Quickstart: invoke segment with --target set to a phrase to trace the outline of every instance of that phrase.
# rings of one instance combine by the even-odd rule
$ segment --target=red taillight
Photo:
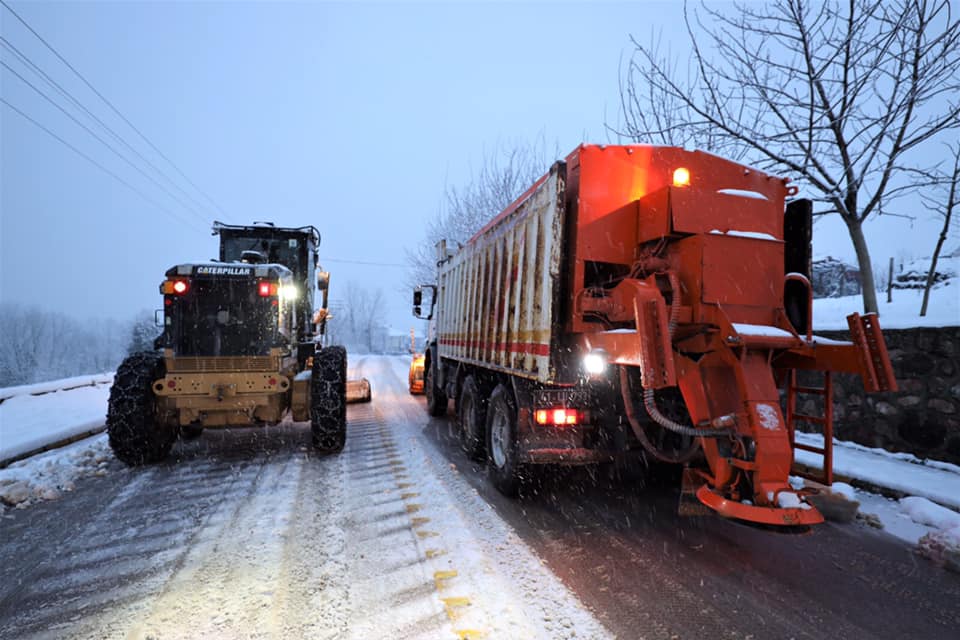
[[[278,292],[278,288],[277,284],[272,282],[266,281],[260,281],[258,284],[258,293],[260,297],[266,297],[277,296]]]
[[[575,425],[580,423],[580,414],[576,409],[568,408],[554,408],[552,409],[540,409],[535,411],[535,420],[538,425]]]

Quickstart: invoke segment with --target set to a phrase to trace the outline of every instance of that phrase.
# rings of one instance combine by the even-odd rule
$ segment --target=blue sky
[[[525,4],[207,3],[9,3],[224,210],[195,204],[191,213],[116,157],[4,69],[0,78],[0,94],[162,205],[156,207],[0,105],[1,298],[65,311],[74,315],[127,317],[160,304],[157,286],[165,269],[173,264],[216,256],[216,239],[209,235],[209,222],[216,218],[235,224],[267,219],[283,225],[316,225],[322,234],[321,261],[333,273],[332,298],[347,280],[382,288],[389,301],[389,323],[399,330],[412,326],[402,266],[404,249],[420,241],[424,224],[440,205],[445,184],[464,184],[487,151],[515,140],[543,139],[564,154],[582,141],[610,142],[604,124],[617,118],[619,60],[630,51],[630,33],[643,40],[660,30],[678,54],[685,50],[678,2]],[[201,204],[209,204],[157,157],[14,18],[1,9],[0,33],[165,170]],[[853,256],[844,233],[818,230],[816,253]],[[903,237],[904,222],[891,221],[893,231],[878,230],[879,237]],[[0,57],[34,83],[38,81],[2,49]],[[903,247],[874,249],[879,263]],[[384,263],[379,265],[353,265],[345,260]]]

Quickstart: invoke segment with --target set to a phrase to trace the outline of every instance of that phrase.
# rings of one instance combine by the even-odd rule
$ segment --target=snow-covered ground
[[[919,460],[907,454],[895,454],[850,443],[836,442],[834,450],[834,467],[836,472],[850,478],[905,494],[906,498],[895,500],[837,483],[835,490],[859,501],[861,514],[877,522],[890,533],[922,548],[935,558],[948,548],[960,553],[960,467],[940,462]],[[27,450],[103,425],[109,386],[101,384],[33,396],[29,387],[10,398],[9,390],[0,390],[0,397],[8,397],[0,406],[0,440],[5,457],[10,451]],[[0,500],[4,507],[25,507],[38,500],[56,499],[72,489],[78,477],[105,473],[112,456],[103,433],[68,446],[22,460],[0,470]],[[400,356],[388,359],[402,381],[406,377],[409,358]],[[415,469],[432,463],[408,440],[409,454],[417,458]],[[798,460],[811,466],[819,466],[818,455],[798,451]],[[436,479],[451,474],[445,469],[434,469]],[[816,436],[801,434],[811,444],[820,444]],[[440,487],[431,485],[428,495],[433,495]]]
[[[923,317],[919,316],[923,295],[922,290],[893,290],[891,303],[886,303],[886,294],[881,292],[877,293],[880,324],[883,329],[902,329],[916,327],[943,327],[960,325],[960,279],[954,279],[951,284],[941,286],[931,291],[927,314]],[[834,298],[816,298],[813,303],[814,330],[844,330],[848,328],[846,318],[850,313],[863,311],[862,297],[858,295]]]
[[[109,388],[113,381],[113,373],[71,378],[22,386],[0,389],[0,463],[10,459],[41,448],[48,444],[87,433],[104,425]]]

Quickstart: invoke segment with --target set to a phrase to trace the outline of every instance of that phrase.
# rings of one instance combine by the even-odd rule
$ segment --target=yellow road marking
[[[457,570],[448,570],[446,571],[438,571],[434,572],[434,576],[435,586],[438,591],[440,591],[446,586],[444,582],[458,576]]]
[[[457,619],[462,613],[457,610],[470,605],[470,601],[469,598],[463,597],[450,597],[448,598],[440,598],[444,605],[444,608],[450,620],[453,621]]]
[[[401,499],[405,500],[417,497],[421,494],[417,493],[410,492],[401,494]]]
[[[414,513],[421,510],[422,509],[422,505],[418,504],[407,504],[405,508],[408,513]]]
[[[464,629],[462,630],[454,630],[454,633],[462,640],[476,640],[484,637],[484,633],[478,630],[468,629]]]
[[[428,559],[432,559],[444,554],[445,554],[445,551],[441,549],[426,549],[425,554]]]
[[[412,483],[402,482],[403,483],[398,483],[397,486],[400,489],[406,489],[412,487],[413,485]]]
[[[415,531],[416,534],[419,538],[423,539],[431,537],[435,537],[439,535],[438,533],[430,531]]]
[[[413,517],[412,520],[412,526],[415,527],[421,526],[426,523],[430,521],[430,518],[424,517]]]

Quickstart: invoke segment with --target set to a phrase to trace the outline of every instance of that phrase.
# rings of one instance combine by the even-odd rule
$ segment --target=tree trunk
[[[851,239],[853,243],[857,257],[861,280],[863,305],[865,313],[878,313],[878,306],[872,264],[867,244],[860,221],[845,219]]]
[[[922,304],[920,312],[921,317],[925,316],[927,311],[930,291],[934,282],[939,254],[946,239],[951,219],[952,207],[948,206],[944,220],[944,224],[938,239],[935,250],[932,257],[930,266],[925,283]]]

